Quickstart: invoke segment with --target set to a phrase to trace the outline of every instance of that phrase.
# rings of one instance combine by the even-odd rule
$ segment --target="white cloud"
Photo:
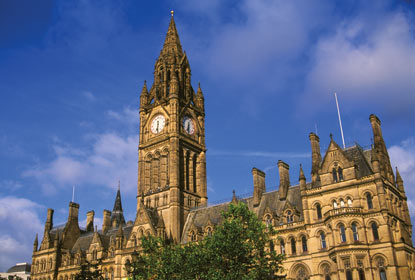
[[[408,196],[411,200],[415,201],[415,138],[410,138],[397,145],[395,145],[389,148],[388,150],[391,160],[392,166],[397,166],[400,173],[404,181],[405,190]],[[412,209],[412,215],[413,213],[415,209]]]
[[[1,250],[0,259],[0,271],[4,271],[11,266],[19,262],[26,262],[31,263],[31,258],[33,243],[36,233],[42,234],[43,226],[37,214],[37,210],[44,208],[42,206],[28,199],[11,196],[0,196],[0,246]],[[41,234],[38,238],[42,238]]]
[[[19,181],[11,180],[2,180],[0,183],[0,189],[5,190],[11,191],[15,191],[19,189],[23,186]]]
[[[96,98],[92,92],[88,91],[83,91],[82,94],[85,99],[89,101],[91,101],[91,102],[96,100]]]
[[[124,191],[129,192],[135,192],[137,183],[138,141],[137,129],[130,129],[135,134],[129,135],[123,135],[119,132],[107,132],[87,137],[90,142],[87,146],[74,148],[69,145],[58,140],[54,147],[55,157],[51,162],[37,164],[24,172],[23,176],[36,178],[42,187],[44,194],[56,191],[56,188],[70,187],[76,185],[78,189],[86,185],[104,186],[114,190],[117,186],[118,179],[120,180]],[[126,108],[120,113],[112,111],[108,112],[108,116],[120,123],[119,128],[126,127],[135,126],[138,121],[138,111]]]
[[[413,34],[413,22],[402,13],[396,12],[382,15],[382,21],[373,22],[360,17],[346,22],[339,27],[334,35],[320,39],[315,49],[314,58],[314,64],[306,79],[305,95],[303,105],[315,110],[315,106],[325,106],[328,101],[333,102],[333,92],[338,92],[343,102],[355,106],[361,104],[381,105],[390,111],[408,112],[415,106],[415,78],[415,40]]]

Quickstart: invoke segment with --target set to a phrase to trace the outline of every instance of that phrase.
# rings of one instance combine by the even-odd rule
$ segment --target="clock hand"
[[[187,126],[187,132],[190,133],[190,124],[188,121]]]
[[[157,121],[157,126],[156,131],[159,132],[159,121]]]

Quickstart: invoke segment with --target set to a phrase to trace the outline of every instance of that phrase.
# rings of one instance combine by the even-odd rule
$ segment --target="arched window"
[[[358,234],[357,225],[354,221],[352,224],[352,228],[353,236],[354,241],[358,241],[359,239]]]
[[[322,215],[321,206],[320,204],[316,204],[316,207],[317,219],[322,219]]]
[[[353,280],[352,271],[350,270],[346,270],[346,280]]]
[[[352,207],[352,200],[349,196],[347,199],[347,203],[349,207]]]
[[[333,207],[335,210],[338,206],[337,202],[334,200],[333,201]]]
[[[374,240],[379,240],[378,228],[376,223],[374,221],[371,225],[373,237]]]
[[[114,272],[112,268],[110,270],[110,274],[109,272],[110,276],[110,280],[114,280]]]
[[[367,193],[366,196],[367,203],[368,209],[373,209],[373,206],[372,197],[370,193]]]
[[[340,233],[340,238],[341,242],[345,242],[347,241],[346,236],[345,228],[343,224],[342,223],[339,227]]]
[[[338,180],[337,173],[335,168],[332,169],[333,182],[338,182]]]
[[[337,169],[338,173],[338,175],[339,181],[343,181],[343,172],[341,167],[338,167],[338,171]]]
[[[286,215],[287,215],[287,223],[292,223],[293,221],[293,216],[291,211],[289,210]]]
[[[343,207],[345,206],[344,200],[342,199],[340,199],[340,206]]]
[[[380,279],[383,280],[387,280],[386,272],[384,268],[381,268],[379,271]]]
[[[365,274],[363,270],[364,269],[359,268],[361,269],[358,270],[359,280],[365,280]]]
[[[292,238],[290,242],[291,242],[291,252],[292,254],[296,254],[296,242],[294,238]]]
[[[331,280],[330,276],[328,275],[326,275],[325,278],[325,280]]]
[[[322,249],[326,249],[327,248],[326,237],[324,232],[321,232],[320,235],[321,247]]]
[[[280,243],[280,248],[281,254],[285,254],[285,244],[283,240],[281,240]]]
[[[307,240],[305,236],[302,236],[301,243],[302,241],[302,248],[303,252],[307,252],[308,250],[307,244]]]

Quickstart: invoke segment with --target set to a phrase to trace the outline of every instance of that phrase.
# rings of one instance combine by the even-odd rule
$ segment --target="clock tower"
[[[191,84],[191,69],[186,54],[182,49],[172,11],[172,15],[163,47],[155,64],[153,84],[149,90],[145,81],[140,98],[140,116],[138,177],[137,214],[140,208],[144,208],[158,217],[157,227],[162,225],[165,236],[179,244],[184,223],[191,208],[207,204],[205,126],[204,97],[199,85],[196,93]]]

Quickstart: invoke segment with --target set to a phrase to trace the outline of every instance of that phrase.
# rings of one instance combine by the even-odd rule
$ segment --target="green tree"
[[[250,211],[245,203],[240,202],[236,204],[230,204],[228,211],[222,213],[222,221],[216,228],[212,235],[207,237],[200,241],[183,245],[167,244],[161,239],[153,237],[143,237],[142,242],[142,251],[134,255],[133,261],[126,266],[127,272],[137,280],[160,279],[158,280],[171,279],[225,280],[242,279],[250,280],[277,279],[276,274],[282,271],[282,264],[283,256],[270,249],[271,235],[275,234],[272,229],[265,226],[254,213]]]
[[[100,260],[92,264],[91,262],[86,261],[80,265],[80,270],[75,276],[75,280],[100,280],[104,279],[102,275],[101,266],[101,262]]]

